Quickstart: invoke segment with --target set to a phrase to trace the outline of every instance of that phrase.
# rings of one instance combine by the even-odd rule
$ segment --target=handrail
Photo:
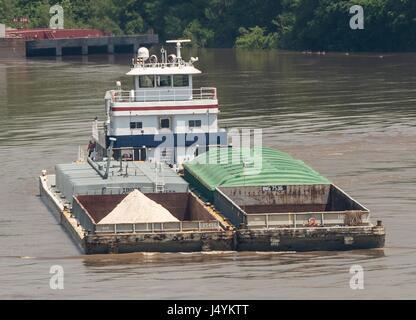
[[[147,102],[170,101],[204,100],[217,100],[217,89],[213,87],[200,87],[202,88],[194,89],[176,88],[156,89],[152,88],[139,90],[134,91],[134,90],[129,91],[121,90],[113,90],[109,91],[110,95],[110,99],[112,103],[129,102]]]
[[[312,217],[316,219],[316,223],[310,226],[322,226],[320,227],[331,225],[346,225],[345,220],[345,216],[357,214],[360,217],[361,223],[370,223],[370,212],[362,210],[350,210],[346,211],[336,211],[314,212],[281,213],[260,213],[246,214],[246,224],[248,228],[264,228],[288,226],[292,225],[295,229],[299,225],[304,224]],[[286,215],[287,219],[283,219]]]
[[[145,69],[150,68],[162,68],[181,67],[193,67],[193,63],[185,61],[186,60],[181,59],[180,61],[172,62],[141,62],[137,59],[133,59],[132,61],[132,65],[133,69],[136,68],[141,68]]]
[[[343,211],[326,211],[312,212],[308,211],[302,212],[290,212],[270,213],[251,213],[248,215],[253,216],[259,216],[270,215],[274,216],[283,215],[294,215],[321,214],[344,214],[353,212],[368,213],[370,213],[368,211],[360,210],[347,210]]]
[[[114,234],[125,233],[151,233],[172,232],[207,231],[221,231],[220,223],[216,219],[211,221],[184,221],[172,222],[150,223],[141,223],[119,224],[105,224],[101,225],[97,224],[95,227],[95,234],[106,233]]]

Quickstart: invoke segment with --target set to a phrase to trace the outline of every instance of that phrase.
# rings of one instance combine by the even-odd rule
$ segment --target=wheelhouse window
[[[189,85],[189,75],[174,75],[173,78],[173,83],[174,87],[188,87]]]
[[[171,87],[172,85],[172,78],[171,76],[167,76],[163,75],[164,76],[159,76],[158,79],[157,85],[160,87]]]
[[[189,120],[188,124],[190,128],[201,128],[202,124],[201,120]]]
[[[139,76],[139,84],[140,88],[150,88],[154,87],[154,84],[155,80],[153,75],[142,75],[144,76]]]
[[[141,122],[130,122],[130,128],[131,130],[138,129],[142,129],[143,127],[143,123]]]
[[[170,129],[170,126],[171,122],[170,118],[161,118],[160,121],[160,129]]]

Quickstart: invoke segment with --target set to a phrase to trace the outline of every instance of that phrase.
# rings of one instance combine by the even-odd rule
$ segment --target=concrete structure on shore
[[[0,24],[0,58],[22,58],[26,56],[26,52],[25,43],[24,39],[11,38],[7,38],[6,31],[6,27],[4,24]]]
[[[152,34],[121,36],[113,36],[105,33],[99,30],[91,29],[66,29],[62,30],[40,29],[7,29],[5,25],[0,24],[0,58],[20,58],[28,56],[52,56],[75,55],[84,55],[104,53],[104,54],[125,53],[135,53],[142,46],[151,46],[159,43],[158,35]]]
[[[0,36],[0,58],[25,58],[26,56],[26,44],[24,39],[6,38],[1,38]]]
[[[5,38],[6,36],[6,31],[5,26],[4,24],[0,24],[0,38]]]
[[[126,52],[127,53],[134,53],[142,46],[151,46],[159,43],[158,35],[150,35],[116,36],[108,36],[92,38],[79,38],[57,39],[53,39],[31,40],[26,42],[26,50],[27,56],[46,55],[53,55],[57,56],[68,55],[85,55],[97,53],[106,53],[110,54]]]

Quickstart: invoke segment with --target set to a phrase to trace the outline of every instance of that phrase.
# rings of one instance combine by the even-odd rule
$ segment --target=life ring
[[[313,227],[313,226],[317,226],[318,222],[317,224],[317,221],[315,217],[310,217],[308,220],[308,226]]]

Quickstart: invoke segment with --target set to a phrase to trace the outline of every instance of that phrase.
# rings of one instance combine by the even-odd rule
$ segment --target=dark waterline
[[[43,168],[52,171],[55,164],[74,161],[79,146],[88,142],[91,120],[96,116],[104,118],[104,92],[113,87],[118,79],[128,88],[131,81],[125,74],[129,69],[130,55],[110,56],[67,57],[60,59],[40,58],[16,61],[0,61],[0,149],[2,182],[0,189],[0,298],[82,298],[150,299],[213,298],[217,299],[334,298],[416,298],[416,218],[414,214],[416,183],[416,54],[366,54],[358,55],[332,54],[323,55],[270,51],[238,51],[230,49],[209,49],[191,53],[200,57],[199,66],[205,73],[196,79],[196,86],[217,86],[221,106],[220,123],[222,127],[250,127],[263,129],[263,145],[286,151],[303,160],[334,182],[371,210],[373,220],[381,219],[387,228],[386,249],[346,252],[285,253],[250,253],[138,254],[111,256],[82,256],[39,199],[36,177]],[[65,270],[65,290],[55,292],[49,288],[49,270],[52,265],[62,265]],[[365,271],[365,290],[351,290],[349,268],[355,264],[361,264]]]

